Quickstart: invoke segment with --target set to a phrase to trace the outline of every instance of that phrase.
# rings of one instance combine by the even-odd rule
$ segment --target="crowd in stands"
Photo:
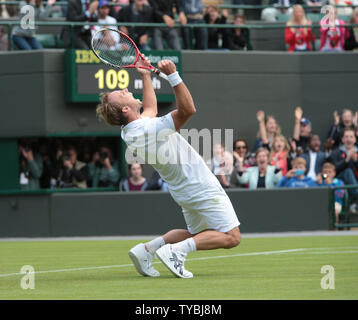
[[[325,186],[332,187],[337,187],[345,185],[358,185],[358,149],[357,145],[358,127],[358,112],[354,113],[350,110],[344,109],[339,116],[337,110],[333,115],[333,123],[328,133],[323,147],[319,136],[312,131],[313,127],[311,121],[303,116],[303,110],[298,106],[294,113],[294,121],[292,138],[288,139],[281,133],[280,127],[273,115],[265,115],[262,110],[257,112],[258,128],[257,138],[251,151],[245,139],[240,138],[234,142],[232,155],[221,145],[214,147],[214,161],[216,165],[212,170],[216,175],[224,188],[243,188],[256,189],[263,188],[267,189],[278,188],[305,188]],[[338,189],[335,192],[335,206],[337,216],[342,209],[342,204],[345,194],[344,190]],[[357,199],[358,189],[353,188],[348,190],[347,196],[353,201]],[[356,210],[354,203],[352,210]],[[216,151],[219,147],[220,152]]]
[[[240,138],[234,141],[232,153],[221,144],[214,144],[212,159],[204,159],[224,188],[268,189],[281,188],[337,187],[358,184],[358,148],[357,144],[358,128],[358,113],[345,108],[341,113],[334,112],[332,125],[323,144],[319,135],[314,133],[311,121],[303,116],[303,110],[297,106],[294,113],[292,138],[288,138],[283,135],[278,122],[272,115],[266,115],[261,109],[257,113],[258,131],[256,140],[251,149],[245,138]],[[24,139],[19,142],[19,181],[21,189],[58,188],[93,188],[112,187],[121,191],[137,191],[156,190],[167,191],[168,187],[155,170],[150,177],[144,177],[142,164],[133,163],[128,166],[127,173],[121,176],[120,163],[114,152],[113,144],[93,138],[89,139],[82,138],[74,143],[66,142],[62,139]],[[354,204],[358,197],[358,189],[352,188],[346,192],[340,188],[335,191],[335,206],[337,217],[341,211],[344,197],[350,198],[353,211],[357,209]]]
[[[19,184],[21,189],[25,190],[44,189],[77,188],[85,189],[90,188],[108,188],[112,187],[121,191],[133,191],[156,190],[167,191],[167,185],[160,177],[157,172],[153,172],[152,176],[148,179],[143,176],[142,165],[138,163],[128,165],[128,177],[124,176],[121,177],[120,171],[120,162],[117,155],[116,145],[119,144],[118,139],[108,141],[94,137],[91,138],[53,139],[38,138],[22,139],[18,143],[19,167]]]
[[[246,18],[242,11],[221,9],[216,5],[203,6],[203,0],[115,0],[119,5],[113,6],[106,0],[68,0],[67,6],[56,6],[56,0],[48,0],[44,6],[41,0],[20,0],[18,9],[14,10],[13,6],[1,5],[0,16],[5,17],[16,15],[22,20],[26,12],[21,9],[28,4],[34,7],[36,20],[47,19],[51,11],[62,10],[66,20],[72,22],[96,22],[100,25],[109,25],[117,23],[165,23],[166,27],[141,27],[131,28],[123,26],[119,27],[121,31],[130,35],[138,45],[140,50],[160,50],[167,48],[177,50],[185,49],[214,50],[249,50],[253,49],[250,42],[249,28],[244,27],[236,28],[190,28],[190,24],[211,24],[216,25],[233,24],[241,26],[246,24]],[[306,17],[306,13],[320,13],[320,9],[313,6],[323,6],[331,1],[303,0],[285,0],[273,1],[269,0],[271,7],[262,9],[261,14],[261,20],[268,22],[276,22],[280,14],[288,15],[284,36],[288,51],[312,51],[316,38],[312,31],[312,21]],[[328,27],[329,19],[321,20],[320,45],[316,50],[329,51],[358,50],[358,27],[345,27],[345,21],[339,18],[342,14],[351,16],[350,24],[358,24],[358,7],[354,8],[350,7],[344,8],[340,7],[335,9],[334,23]],[[20,25],[13,28],[11,38],[15,47],[22,50],[41,49],[41,45],[35,36],[35,29],[23,29]],[[86,25],[74,27],[74,48],[89,49],[91,37],[98,27]],[[71,46],[71,34],[70,27],[64,27],[60,35],[65,47]],[[0,26],[0,51],[9,47],[8,39],[4,33],[4,28]],[[333,2],[340,5],[351,4],[358,4],[358,0],[348,1],[342,0]],[[245,0],[233,1],[234,4],[246,4]],[[181,27],[175,28],[174,23],[179,23]],[[309,6],[305,10],[302,5]],[[283,9],[279,6],[288,7]]]

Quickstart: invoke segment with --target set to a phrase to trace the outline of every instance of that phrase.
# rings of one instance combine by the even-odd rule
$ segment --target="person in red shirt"
[[[282,175],[285,176],[288,171],[290,168],[290,160],[291,162],[290,153],[290,147],[288,142],[286,138],[282,135],[277,135],[274,139],[272,145],[272,149],[270,155],[270,165],[276,166],[277,168],[281,168]]]
[[[320,52],[343,52],[345,49],[345,42],[348,35],[347,31],[345,27],[345,22],[338,18],[337,12],[337,8],[335,6],[331,15],[331,19],[321,20],[321,26],[320,33],[321,31],[320,46]],[[327,13],[330,18],[330,15],[328,11]]]
[[[306,18],[302,5],[294,5],[292,13],[290,18],[288,22],[286,23],[287,27],[285,30],[285,41],[289,46],[288,51],[291,52],[295,51],[297,52],[312,51],[312,47],[311,43],[315,40],[315,36],[314,36],[310,27],[303,27],[306,26],[311,26],[312,22]],[[297,28],[292,26],[296,26],[301,25],[302,27]]]

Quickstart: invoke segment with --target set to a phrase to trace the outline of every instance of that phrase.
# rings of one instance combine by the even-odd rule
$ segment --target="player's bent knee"
[[[241,240],[241,236],[232,235],[231,238],[230,248],[233,248],[239,245]]]
[[[227,245],[226,248],[231,249],[229,248],[233,248],[239,245],[241,241],[241,234],[238,228],[236,228],[232,230],[228,233]]]

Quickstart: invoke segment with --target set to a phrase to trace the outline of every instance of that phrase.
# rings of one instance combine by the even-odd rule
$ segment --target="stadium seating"
[[[56,48],[57,46],[56,40],[54,35],[52,34],[36,34],[36,38],[41,44],[44,48]]]

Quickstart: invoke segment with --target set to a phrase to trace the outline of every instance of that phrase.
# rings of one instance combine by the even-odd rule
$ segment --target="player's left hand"
[[[151,74],[151,71],[148,69],[140,68],[143,67],[149,67],[150,65],[150,60],[142,54],[142,58],[143,56],[144,60],[139,58],[135,65],[137,71],[142,75]]]

